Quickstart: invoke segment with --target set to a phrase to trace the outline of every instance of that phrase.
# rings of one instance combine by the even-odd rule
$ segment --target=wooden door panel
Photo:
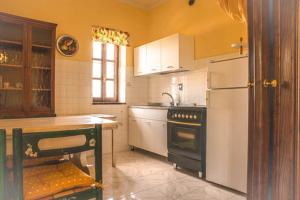
[[[299,4],[298,0],[248,0],[249,50],[250,73],[249,77],[250,81],[255,83],[255,86],[250,88],[249,125],[249,160],[248,183],[248,200],[264,200],[268,199],[277,200],[286,200],[299,199],[299,182],[300,178],[299,169],[300,158],[299,151],[299,86],[299,81],[298,46],[298,12]],[[276,87],[264,86],[263,81],[277,80],[278,84]]]

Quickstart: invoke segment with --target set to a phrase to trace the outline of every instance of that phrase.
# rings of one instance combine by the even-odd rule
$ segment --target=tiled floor
[[[117,154],[117,168],[111,168],[111,155],[105,155],[104,158],[103,168],[104,200],[245,200],[246,198],[232,193],[216,187],[191,175],[173,169],[172,164],[147,154],[134,151],[136,152],[123,152]]]

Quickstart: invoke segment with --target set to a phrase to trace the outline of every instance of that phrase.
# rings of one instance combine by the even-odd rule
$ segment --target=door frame
[[[298,8],[297,6],[298,12],[298,16],[297,18],[298,22],[296,23],[297,27],[297,49],[296,47],[297,53],[297,61],[296,80],[296,98],[297,96],[296,103],[296,107],[297,109],[295,113],[296,117],[296,122],[295,126],[296,132],[297,133],[295,137],[296,142],[295,143],[295,159],[296,157],[295,166],[295,199],[298,200],[300,199],[300,189],[297,190],[297,188],[300,188],[300,91],[300,42],[300,13],[299,15],[300,9],[300,0],[298,0]]]

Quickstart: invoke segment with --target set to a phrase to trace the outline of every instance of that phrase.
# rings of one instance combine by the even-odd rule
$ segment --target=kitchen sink
[[[161,107],[169,107],[171,106],[163,103],[155,102],[150,102],[146,104],[148,105],[146,106],[150,106]]]

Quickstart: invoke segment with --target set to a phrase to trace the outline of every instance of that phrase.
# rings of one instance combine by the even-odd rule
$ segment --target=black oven
[[[206,144],[206,108],[202,107],[175,107],[169,109],[168,114],[168,160],[174,163],[174,166],[178,166],[198,171],[200,176],[205,176]]]

